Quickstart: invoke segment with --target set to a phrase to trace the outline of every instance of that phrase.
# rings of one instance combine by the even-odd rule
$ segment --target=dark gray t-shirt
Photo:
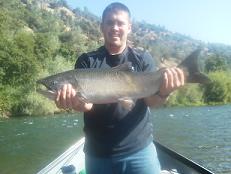
[[[150,112],[143,99],[139,99],[135,101],[135,107],[130,111],[123,108],[120,103],[104,104],[94,104],[92,109],[89,111],[84,113],[84,131],[86,140],[84,150],[86,154],[102,157],[107,157],[132,153],[143,148],[149,144],[153,139],[152,135],[153,131],[152,121],[150,117]],[[147,72],[156,70],[156,66],[154,60],[149,53],[127,47],[120,55],[110,55],[103,45],[98,50],[88,53],[82,54],[78,59],[74,68],[108,68],[116,66],[130,61],[135,71],[139,72],[143,71]]]

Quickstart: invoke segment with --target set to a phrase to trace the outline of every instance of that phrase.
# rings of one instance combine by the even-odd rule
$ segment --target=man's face
[[[127,37],[129,33],[131,30],[131,24],[129,18],[128,13],[127,13],[123,11],[117,11],[115,12],[109,13],[105,18],[101,25],[101,29],[103,33],[105,42],[105,45],[109,46],[120,47],[126,45]]]

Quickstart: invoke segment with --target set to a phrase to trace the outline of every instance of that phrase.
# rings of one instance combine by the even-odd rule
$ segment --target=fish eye
[[[53,81],[52,85],[54,85],[54,86],[58,84],[58,82],[57,81]]]

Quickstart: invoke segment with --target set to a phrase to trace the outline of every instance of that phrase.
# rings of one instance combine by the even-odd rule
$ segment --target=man
[[[76,97],[76,92],[70,84],[66,84],[58,92],[56,100],[57,107],[62,108],[70,108],[79,111],[84,112],[84,131],[86,140],[84,149],[86,157],[86,170],[87,174],[110,174],[114,173],[119,174],[155,174],[160,173],[160,168],[155,147],[153,143],[152,130],[152,122],[150,118],[150,114],[149,107],[153,107],[158,106],[164,103],[170,93],[184,84],[184,76],[182,70],[175,68],[166,69],[163,75],[163,82],[158,93],[147,98],[136,100],[134,107],[130,110],[125,110],[120,102],[116,103],[100,105],[94,105],[90,103],[85,103]],[[135,71],[155,71],[156,67],[153,58],[146,52],[137,51],[127,45],[127,37],[131,30],[131,22],[129,9],[124,5],[120,3],[111,3],[104,11],[102,17],[101,30],[104,37],[104,45],[95,51],[81,55],[76,62],[75,68],[107,68],[116,66],[125,62],[131,62]]]

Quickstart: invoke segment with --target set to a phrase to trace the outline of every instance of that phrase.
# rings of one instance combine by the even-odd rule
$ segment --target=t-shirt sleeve
[[[75,69],[88,68],[90,67],[89,63],[89,59],[87,54],[85,53],[80,56],[78,58],[75,64]]]
[[[143,71],[146,72],[153,72],[157,70],[157,64],[156,59],[152,57],[150,53],[146,51],[145,53],[144,51],[143,58]]]

